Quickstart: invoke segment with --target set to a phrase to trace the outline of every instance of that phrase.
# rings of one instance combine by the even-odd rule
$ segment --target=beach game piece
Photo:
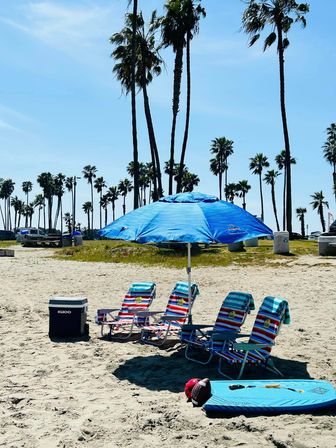
[[[246,380],[242,381],[233,380],[231,381],[211,381],[211,391],[212,395],[208,401],[204,404],[203,409],[208,413],[213,412],[227,414],[267,414],[300,413],[310,412],[335,406],[336,408],[336,391],[330,382],[325,381],[315,380],[255,380],[250,381]]]

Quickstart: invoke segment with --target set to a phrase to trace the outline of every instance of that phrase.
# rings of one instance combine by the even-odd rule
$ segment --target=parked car
[[[305,237],[298,233],[294,232],[292,232],[290,239],[293,240],[300,240],[305,239]]]
[[[30,237],[35,238],[43,236],[46,236],[46,234],[43,230],[36,228],[32,227],[28,227],[26,228],[22,228],[18,229],[16,236],[16,240],[21,243],[25,237],[26,236]]]
[[[312,231],[308,237],[308,240],[318,240],[318,238],[321,234],[321,232],[319,231],[314,231],[313,233]]]
[[[5,230],[0,230],[0,239],[1,241],[10,240],[15,240],[15,233],[11,231]]]

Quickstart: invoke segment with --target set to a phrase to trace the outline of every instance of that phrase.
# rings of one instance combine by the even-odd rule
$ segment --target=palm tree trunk
[[[132,118],[132,127],[133,149],[134,175],[134,198],[133,205],[134,209],[137,209],[139,204],[139,171],[138,150],[137,133],[136,110],[136,82],[135,78],[136,62],[136,43],[137,21],[137,16],[138,0],[133,0],[133,7],[132,30],[132,40],[131,47],[132,45],[131,68],[131,96]]]
[[[292,234],[292,207],[291,184],[291,161],[290,146],[287,122],[285,103],[285,91],[284,68],[284,53],[282,35],[281,23],[277,23],[278,39],[279,70],[280,78],[280,96],[281,110],[283,129],[285,148],[285,166],[287,171],[286,174],[286,228],[290,235]]]
[[[171,134],[170,156],[169,165],[169,195],[173,194],[173,181],[174,175],[173,171],[174,167],[174,158],[175,136],[177,116],[179,109],[179,101],[181,84],[181,80],[183,65],[183,46],[177,48],[176,52],[174,70],[174,76],[173,99],[173,116]]]
[[[3,226],[5,230],[5,221],[4,216],[1,205],[0,203],[0,211],[3,223]]]
[[[178,175],[176,192],[179,193],[181,192],[181,188],[184,166],[185,155],[186,151],[188,138],[190,115],[190,110],[191,88],[191,79],[190,56],[190,37],[187,33],[186,52],[186,59],[187,81],[187,87],[186,110],[186,119],[185,126],[184,135],[181,153],[179,170]]]
[[[26,213],[25,220],[25,227],[28,227],[28,216]],[[26,204],[28,208],[28,191],[26,194]]]
[[[100,230],[102,227],[102,209],[101,205],[102,195],[102,191],[100,191],[100,199],[99,203],[100,219]]]
[[[163,192],[162,185],[162,178],[159,157],[154,130],[151,114],[148,95],[147,91],[146,82],[143,78],[143,89],[144,108],[147,126],[150,145],[152,163],[154,176],[153,181],[153,193],[154,191],[153,200],[155,201],[162,196]]]
[[[38,214],[38,229],[40,226],[40,216],[41,208],[39,205]]]
[[[107,212],[108,214],[107,209],[107,208],[106,206],[104,211],[105,213],[105,227],[107,224],[108,216]]]
[[[319,211],[320,217],[323,233],[324,233],[326,229],[324,216],[323,212],[323,208],[322,204],[319,208]]]
[[[333,186],[334,190],[335,202],[336,200],[336,163],[334,163],[333,166]]]
[[[58,220],[61,207],[61,199],[62,198],[58,197],[57,207],[55,215],[54,223],[54,227],[56,230]]]
[[[115,204],[113,200],[112,205],[113,219],[114,222],[115,220]]]
[[[45,206],[45,197],[44,195],[43,206],[43,214],[44,228],[44,232],[46,229],[46,221]]]
[[[93,229],[93,213],[94,209],[93,200],[93,187],[92,178],[90,183],[91,189],[91,223]]]
[[[278,222],[277,211],[276,204],[275,191],[274,182],[272,182],[271,186],[271,190],[272,202],[274,214],[276,222],[277,229],[278,233],[280,231],[279,220]]]
[[[301,224],[301,234],[304,238],[305,236],[305,228],[304,219],[304,215],[302,214],[300,218]]]
[[[246,201],[245,200],[246,196],[244,192],[243,195],[243,204],[242,205],[244,210],[246,210]]]
[[[263,200],[262,183],[262,178],[260,173],[259,175],[259,181],[260,193],[261,209],[261,219],[263,223],[264,221],[264,211]]]
[[[87,213],[88,221],[88,231],[90,231],[90,211],[89,209]]]
[[[222,200],[222,173],[220,173],[218,174],[219,180],[219,199]]]
[[[126,196],[124,196],[123,203],[123,215],[127,214],[126,213],[126,206],[125,202],[126,200]]]
[[[227,182],[228,178],[227,173],[227,157],[225,160],[225,198],[226,202],[228,200],[227,189]]]
[[[284,178],[283,195],[283,231],[285,231],[286,227],[286,177],[287,179],[286,173],[287,171],[285,166],[284,169]]]

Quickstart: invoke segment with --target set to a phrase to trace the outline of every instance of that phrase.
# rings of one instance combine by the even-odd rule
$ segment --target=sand
[[[174,281],[186,279],[185,270],[140,267],[120,264],[84,263],[53,260],[49,250],[16,248],[16,258],[1,258],[0,323],[0,447],[145,447],[149,446],[172,447],[228,447],[327,448],[336,446],[335,411],[317,414],[246,417],[208,418],[200,408],[194,408],[186,401],[183,390],[184,384],[192,376],[220,379],[215,362],[209,366],[201,366],[186,361],[177,340],[165,350],[139,344],[137,340],[121,343],[99,339],[99,329],[94,323],[95,310],[99,307],[118,307],[131,281],[157,281],[158,294],[153,309],[163,309]],[[193,270],[193,278],[199,285],[201,294],[195,303],[193,314],[195,324],[213,322],[223,298],[231,290],[249,291],[253,294],[257,307],[265,295],[281,295],[287,298],[291,307],[292,324],[282,328],[273,352],[276,365],[290,378],[304,378],[327,379],[336,384],[336,321],[336,259],[306,256],[292,262],[290,267],[255,267],[197,268]],[[48,336],[48,300],[56,295],[88,297],[89,304],[90,340],[78,342],[51,342]],[[247,378],[276,378],[259,370],[248,372]],[[249,333],[255,316],[249,316],[243,330]]]

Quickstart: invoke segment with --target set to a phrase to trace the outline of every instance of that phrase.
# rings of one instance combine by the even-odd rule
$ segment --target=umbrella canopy
[[[175,242],[188,243],[233,243],[253,238],[272,234],[272,230],[248,212],[233,204],[220,200],[215,196],[192,192],[173,195],[162,198],[158,201],[130,212],[108,225],[100,231],[100,236],[112,239],[119,239],[143,243]]]
[[[191,243],[233,243],[271,234],[273,231],[252,215],[236,205],[220,200],[215,196],[191,192],[193,193],[182,193],[161,198],[160,200],[130,212],[100,230],[100,236],[112,239],[119,239],[143,243],[176,242],[187,243],[188,251],[188,264],[187,268],[189,291],[189,299],[191,299]],[[191,322],[191,316],[189,311],[189,322]]]

